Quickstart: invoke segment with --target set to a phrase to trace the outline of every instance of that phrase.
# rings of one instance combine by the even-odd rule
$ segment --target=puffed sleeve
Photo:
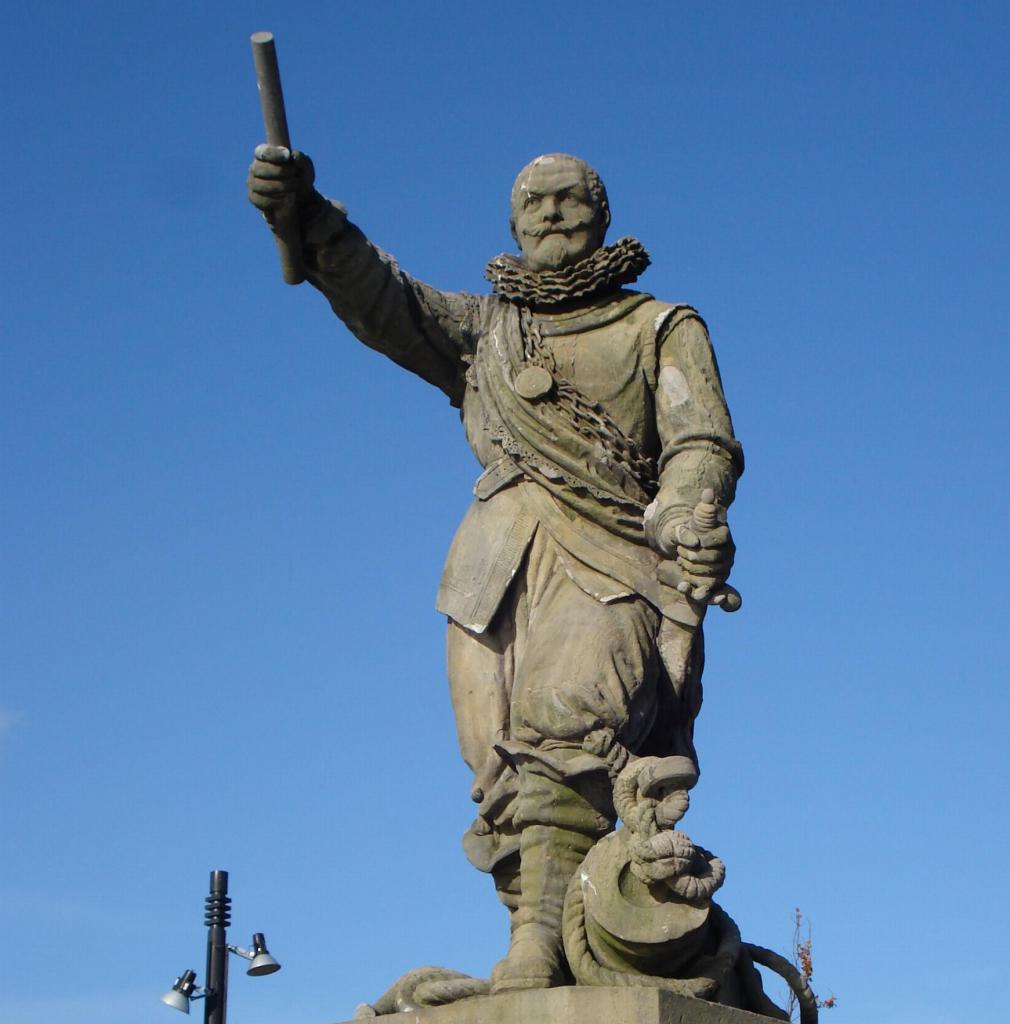
[[[655,403],[658,433],[662,447],[659,462],[659,487],[655,509],[664,516],[675,509],[693,509],[705,488],[713,489],[717,503],[727,508],[735,496],[736,482],[744,467],[742,447],[735,437],[715,357],[704,322],[694,309],[682,306],[673,308],[662,323],[657,335],[658,363]]]

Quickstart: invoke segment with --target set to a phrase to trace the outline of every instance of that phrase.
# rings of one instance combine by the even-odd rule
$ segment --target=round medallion
[[[548,370],[540,366],[527,366],[517,374],[514,380],[514,388],[517,394],[526,399],[533,400],[542,398],[550,392],[555,384]]]

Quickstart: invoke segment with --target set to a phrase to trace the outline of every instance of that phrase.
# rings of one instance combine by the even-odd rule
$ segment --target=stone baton
[[[283,147],[290,152],[291,148],[273,34],[268,32],[257,32],[250,37],[267,142],[271,146]],[[295,286],[305,280],[297,211],[292,203],[291,208],[278,211],[274,218],[274,229],[284,282]]]

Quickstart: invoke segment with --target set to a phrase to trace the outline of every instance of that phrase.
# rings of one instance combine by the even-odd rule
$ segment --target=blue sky
[[[211,868],[231,870],[236,942],[262,929],[285,970],[259,981],[233,972],[231,1018],[250,1024],[341,1021],[408,967],[435,962],[485,976],[506,945],[507,925],[487,880],[466,865],[458,841],[472,814],[443,675],[443,625],[432,606],[438,571],[477,470],[444,397],[355,343],[316,294],[281,283],[271,240],[244,197],[245,168],[262,133],[247,38],[259,28],[276,32],[294,143],[315,157],[320,187],[412,272],[439,287],[480,291],[485,260],[508,247],[507,194],[516,170],[540,151],[573,151],[595,164],[608,184],[616,236],[635,233],[654,256],[642,288],[698,307],[709,322],[748,467],[732,516],[744,610],[711,619],[705,705],[697,728],[703,775],[683,827],[729,865],[721,901],[750,940],[785,950],[797,904],[813,923],[816,987],[840,999],[831,1024],[1002,1022],[1008,944],[1007,649],[1003,588],[1007,576],[1010,101],[1010,9],[1001,3],[445,4],[158,3],[142,5],[38,3],[8,9],[3,83],[8,199],[3,284],[0,705],[0,1017],[9,1024],[169,1022],[157,998],[187,965],[203,972],[202,900]]]

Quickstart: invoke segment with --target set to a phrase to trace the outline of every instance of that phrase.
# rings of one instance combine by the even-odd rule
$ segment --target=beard
[[[572,252],[575,247],[568,235],[557,233],[545,235],[539,242],[535,250],[536,261],[545,269],[561,269],[567,262],[572,261]]]

